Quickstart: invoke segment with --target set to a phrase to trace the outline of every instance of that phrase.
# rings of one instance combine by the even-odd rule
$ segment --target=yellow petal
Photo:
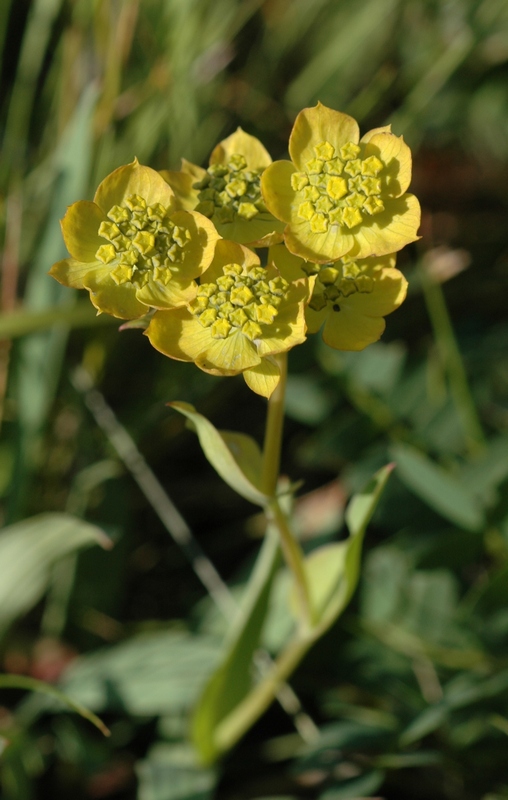
[[[406,194],[399,198],[386,201],[384,211],[364,221],[353,237],[355,243],[347,255],[356,258],[366,258],[376,255],[383,255],[399,251],[407,244],[418,240],[417,231],[419,227],[421,214],[419,202],[414,195]]]
[[[259,364],[261,360],[254,344],[239,331],[228,336],[224,339],[212,339],[209,347],[204,357],[196,358],[196,364],[206,371],[215,370],[214,374],[234,374]]]
[[[72,257],[78,261],[87,262],[96,262],[95,254],[99,247],[105,243],[105,239],[99,236],[98,231],[101,222],[106,220],[105,215],[95,203],[86,201],[79,201],[69,206],[61,223],[63,237],[67,248]]]
[[[315,281],[314,277],[300,280],[290,284],[287,295],[279,307],[277,316],[272,324],[264,326],[262,336],[257,343],[257,348],[259,355],[264,356],[284,352],[306,340],[305,310],[304,306],[309,300]]]
[[[267,246],[265,241],[275,239],[281,240],[284,228],[284,223],[279,221],[268,212],[261,212],[249,221],[236,214],[233,221],[229,223],[222,223],[218,221],[217,215],[213,215],[212,219],[219,233],[223,238],[242,244],[253,246]]]
[[[385,328],[385,320],[381,317],[362,316],[350,308],[341,308],[340,312],[332,312],[328,315],[323,332],[323,341],[335,349],[349,351],[359,351],[380,338]]]
[[[365,144],[369,142],[372,138],[374,136],[380,133],[391,133],[391,125],[387,125],[389,126],[384,126],[372,129],[365,134],[361,137],[360,142]]]
[[[223,267],[232,263],[249,268],[260,265],[259,257],[250,249],[235,242],[224,239],[220,239],[217,243],[213,260],[208,269],[201,277],[201,283],[206,283],[215,282],[223,273]]]
[[[137,288],[136,295],[140,301],[149,306],[159,309],[174,309],[185,305],[193,300],[197,293],[197,284],[193,281],[183,282],[172,276],[169,282],[165,285],[151,278],[142,288]]]
[[[165,208],[174,209],[176,204],[174,193],[170,186],[158,172],[142,165],[135,159],[132,163],[118,168],[104,179],[96,191],[94,201],[106,214],[115,205],[122,205],[130,195],[138,194],[146,201],[147,205],[153,205],[159,203]]]
[[[280,377],[280,370],[276,362],[269,358],[263,358],[260,364],[251,368],[246,370],[242,373],[245,381],[251,390],[260,395],[269,398],[279,383]]]
[[[271,232],[262,236],[254,241],[245,243],[250,247],[261,248],[270,247],[283,242],[283,235],[285,224],[273,218],[274,222],[272,224],[274,230]]]
[[[327,318],[330,312],[328,306],[326,306],[319,311],[316,311],[308,306],[305,308],[305,318],[307,326],[307,334],[313,334],[318,332]]]
[[[306,164],[315,157],[314,147],[326,142],[330,143],[335,149],[337,155],[341,147],[348,142],[359,143],[359,128],[357,122],[349,115],[336,111],[318,103],[315,107],[303,109],[296,118],[289,142],[289,152],[292,160],[299,170],[303,170]]]
[[[411,170],[412,164],[411,151],[402,138],[389,133],[380,133],[372,136],[365,148],[364,155],[365,159],[372,155],[380,158],[385,165],[382,175],[383,179],[383,200],[386,193],[392,197],[398,197],[406,191],[411,181]]]
[[[168,311],[157,311],[145,333],[156,349],[174,359],[185,361],[194,361],[198,367],[212,374],[234,375],[260,362],[260,359],[253,344],[240,333],[235,333],[223,339],[214,339],[211,334],[211,329],[200,324],[199,320],[184,307]]]
[[[332,226],[324,233],[312,233],[307,222],[298,220],[285,230],[284,236],[287,248],[292,253],[314,263],[325,263],[337,260],[350,252],[355,244],[355,237],[349,233],[339,233],[338,226]]]
[[[117,285],[111,277],[111,268],[101,264],[101,267],[90,271],[84,280],[84,287],[89,290],[91,302],[100,311],[122,319],[133,319],[146,315],[149,306],[140,302],[136,296],[136,288],[134,284],[128,283]]]
[[[399,307],[406,297],[408,284],[406,279],[398,269],[388,268],[383,270],[373,278],[373,290],[369,292],[358,292],[350,295],[342,300],[337,300],[342,310],[346,309],[361,316],[378,317],[383,317],[391,313]],[[372,270],[371,275],[375,274]]]
[[[287,223],[291,222],[293,214],[292,209],[292,205],[297,194],[291,185],[291,176],[296,170],[293,164],[289,161],[276,161],[267,168],[263,173],[261,179],[261,189],[265,203],[269,211],[278,219]]]
[[[213,151],[210,157],[210,164],[224,164],[228,162],[232,156],[238,154],[244,156],[248,167],[254,169],[265,167],[272,163],[272,159],[267,151],[260,141],[255,137],[245,132],[240,126],[234,133],[219,143]]]
[[[62,284],[69,287],[79,289],[85,288],[84,280],[91,270],[95,268],[101,268],[105,265],[98,261],[92,262],[81,262],[71,258],[66,258],[54,264],[49,271],[49,274]]]
[[[179,264],[178,278],[189,280],[198,277],[207,269],[213,260],[216,244],[221,238],[212,222],[206,216],[194,211],[176,211],[171,217],[171,221],[177,226],[188,230],[191,236],[183,250],[181,262],[174,262]]]
[[[154,348],[173,359],[189,362],[206,353],[211,337],[209,329],[201,325],[197,319],[185,308],[179,308],[168,311],[157,311],[145,332]]]
[[[193,188],[193,184],[201,180],[188,172],[178,171],[161,170],[159,173],[172,189],[175,195],[176,203],[177,208],[190,211],[195,209],[199,201],[198,195],[200,190]],[[201,173],[206,174],[205,169]]]
[[[303,268],[305,263],[304,259],[294,255],[283,245],[276,245],[269,248],[268,255],[268,263],[276,266],[280,273],[289,283],[307,276]]]
[[[397,256],[396,252],[379,257],[375,257],[364,259],[355,259],[355,263],[361,271],[370,274],[373,278],[382,270],[395,267]]]

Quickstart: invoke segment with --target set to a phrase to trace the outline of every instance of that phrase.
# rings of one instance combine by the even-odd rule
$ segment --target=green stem
[[[224,719],[218,724],[215,735],[215,742],[221,752],[227,752],[252,726],[267,709],[285,681],[292,673],[315,641],[314,637],[310,636],[308,638],[298,639],[290,643],[284,652],[280,655],[272,668],[268,673]]]
[[[279,474],[282,438],[284,419],[284,407],[287,378],[287,353],[282,353],[275,356],[280,372],[280,380],[275,390],[269,399],[263,451],[262,482],[262,489],[270,498],[275,496]]]
[[[485,444],[484,434],[470,389],[465,368],[441,286],[428,275],[424,269],[420,269],[421,283],[427,309],[432,326],[438,351],[448,374],[452,396],[461,420],[466,439],[467,446],[471,454],[476,454]]]
[[[279,475],[284,415],[284,405],[287,380],[287,352],[275,356],[280,370],[280,380],[277,387],[269,399],[263,453],[262,480],[262,488],[264,492],[270,499],[267,505],[266,513],[273,521],[279,532],[281,547],[285,560],[294,577],[300,608],[300,619],[303,626],[309,628],[313,623],[307,576],[305,572],[303,554],[299,544],[289,526],[287,518],[280,505],[276,495],[277,486]]]
[[[299,618],[304,629],[310,629],[314,623],[307,576],[305,570],[303,553],[299,544],[289,526],[287,518],[280,506],[278,501],[275,497],[270,503],[266,511],[271,517],[279,532],[281,549],[287,565],[291,571],[294,579],[300,610]]]
[[[7,674],[5,675],[0,675],[0,689],[19,689],[42,693],[54,698],[70,708],[84,718],[88,720],[106,736],[110,736],[110,731],[99,717],[81,704],[67,696],[66,694],[55,687],[42,681],[25,676]]]

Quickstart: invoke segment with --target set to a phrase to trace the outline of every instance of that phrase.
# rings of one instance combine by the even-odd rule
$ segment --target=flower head
[[[174,359],[193,362],[204,371],[216,375],[232,375],[243,373],[248,386],[261,395],[269,396],[277,385],[280,375],[278,367],[271,356],[286,351],[305,340],[304,304],[308,301],[314,280],[303,275],[294,282],[287,282],[273,266],[267,269],[261,267],[258,257],[250,250],[233,242],[220,240],[212,264],[202,277],[196,298],[184,308],[157,312],[146,331],[151,343],[155,348]]]
[[[290,137],[289,150],[292,161],[276,161],[263,172],[261,184],[266,206],[276,217],[286,223],[284,236],[288,249],[294,254],[318,263],[333,262],[346,255],[360,259],[392,253],[418,238],[416,234],[420,221],[420,208],[416,197],[406,193],[411,177],[411,153],[403,139],[392,134],[389,127],[374,129],[360,139],[358,125],[352,117],[319,104],[315,107],[305,109],[298,114]]]
[[[272,159],[259,140],[238,128],[236,132],[218,144],[211,154],[209,167],[205,170],[183,159],[180,172],[162,171],[161,174],[174,190],[181,208],[194,209],[210,218],[223,238],[252,246],[265,246],[282,240],[283,224],[267,211],[260,189],[260,178],[265,168],[272,163]]]
[[[219,235],[210,221],[198,212],[175,210],[174,193],[157,172],[135,162],[119,168],[105,178],[98,188],[93,202],[79,201],[69,207],[62,222],[63,238],[71,256],[53,265],[49,273],[66,286],[89,289],[91,301],[98,310],[123,319],[133,319],[146,314],[149,307],[168,308],[179,306],[191,300],[198,290],[195,280],[210,264]]]
[[[407,281],[399,270],[395,268],[396,256],[392,254],[376,258],[356,260],[347,257],[326,265],[313,264],[291,254],[282,246],[278,245],[269,249],[269,261],[277,266],[280,272],[288,281],[300,279],[304,275],[316,275],[313,293],[306,311],[306,320],[309,334],[317,332],[324,323],[323,338],[328,345],[339,350],[359,351],[379,339],[385,328],[384,317],[399,307],[405,298],[407,289]]]

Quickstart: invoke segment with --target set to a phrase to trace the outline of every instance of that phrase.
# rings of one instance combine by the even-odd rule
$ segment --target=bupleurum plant
[[[352,499],[345,514],[350,538],[318,548],[305,556],[291,528],[291,492],[279,479],[288,351],[322,329],[324,342],[335,349],[357,351],[378,340],[385,328],[385,318],[404,301],[408,284],[396,265],[396,253],[416,238],[421,214],[417,199],[407,191],[411,178],[411,156],[408,146],[386,126],[361,136],[354,118],[319,104],[298,114],[289,141],[290,161],[273,161],[262,143],[240,129],[217,145],[206,169],[183,160],[181,170],[157,172],[136,162],[120,167],[102,181],[92,202],[80,201],[69,207],[61,225],[69,256],[51,267],[50,274],[66,286],[87,289],[95,309],[142,326],[152,346],[171,359],[194,363],[198,368],[215,376],[243,376],[250,389],[269,400],[263,449],[247,435],[219,431],[188,403],[172,402],[171,406],[190,420],[208,460],[235,491],[265,509],[268,531],[223,659],[206,686],[195,713],[193,739],[203,761],[211,762],[234,745],[269,705],[306,652],[345,608],[357,584],[363,535],[391,468],[381,470],[362,494]],[[294,633],[268,669],[256,674],[255,663],[280,549],[293,586],[289,607],[294,617]]]

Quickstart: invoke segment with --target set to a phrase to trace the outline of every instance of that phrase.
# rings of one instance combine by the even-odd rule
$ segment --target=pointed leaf
[[[187,417],[191,422],[197,434],[205,456],[225,482],[239,494],[246,499],[253,503],[265,507],[268,498],[245,473],[242,468],[245,463],[246,454],[253,454],[253,439],[248,446],[246,441],[249,437],[238,434],[227,433],[223,436],[206,418],[197,412],[192,405],[181,402],[168,403],[168,405]],[[254,471],[251,466],[248,470],[252,479]],[[228,441],[231,445],[231,450],[228,445]]]
[[[251,437],[243,433],[220,430],[219,432],[243,473],[254,486],[260,486],[262,465],[262,455],[258,443]]]
[[[216,738],[217,729],[220,723],[244,698],[249,692],[252,686],[252,677],[253,655],[258,648],[263,627],[268,609],[268,602],[273,580],[278,563],[279,548],[277,532],[270,528],[267,534],[247,587],[243,602],[227,645],[225,658],[208,683],[197,707],[193,727],[193,739],[203,763],[211,763],[220,755],[221,747]]]
[[[7,527],[0,532],[0,633],[6,629],[14,619],[27,611],[38,601],[45,591],[50,579],[52,566],[60,558],[82,547],[97,544],[110,548],[111,542],[99,528],[69,514],[42,514]]]
[[[333,552],[336,563],[330,571],[337,584],[333,588],[331,579],[327,581],[330,595],[319,621],[314,627],[300,630],[279,655],[273,665],[262,678],[219,724],[215,736],[217,746],[216,755],[233,747],[236,743],[272,703],[283,683],[292,673],[314,643],[326,632],[349,602],[358,581],[361,550],[364,533],[391,472],[393,468],[391,464],[378,471],[363,492],[353,497],[349,505],[347,515],[350,537],[343,545],[345,552],[344,559],[338,547]],[[319,571],[313,569],[311,558],[310,579],[312,583],[319,581]],[[313,588],[310,592],[323,601],[319,588]],[[321,557],[314,555],[317,564]]]
[[[169,629],[143,632],[113,646],[105,647],[74,660],[66,670],[61,680],[61,687],[71,699],[97,711],[121,707],[128,715],[155,716],[163,714],[181,715],[192,707],[217,663],[220,652],[220,643],[215,636],[192,634],[185,630]]]
[[[364,534],[391,472],[393,468],[391,464],[378,471],[362,492],[353,496],[345,513],[345,517],[350,533],[349,538],[345,541],[326,545],[315,550],[305,559],[305,563],[312,606],[317,620],[317,627],[320,636],[331,625],[347,605],[357,585],[360,569],[360,560]],[[314,636],[311,630],[309,635]]]

